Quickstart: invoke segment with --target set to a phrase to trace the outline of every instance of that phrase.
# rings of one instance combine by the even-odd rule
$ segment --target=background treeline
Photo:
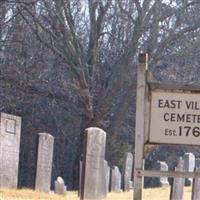
[[[81,136],[85,128],[89,126],[97,126],[104,129],[107,133],[107,159],[111,165],[115,164],[123,168],[124,153],[128,151],[134,151],[134,134],[137,56],[139,52],[147,52],[150,58],[149,63],[154,76],[160,81],[198,82],[200,71],[200,2],[196,0],[146,0],[142,1],[138,0],[0,0],[0,111],[19,115],[23,117],[21,144],[19,186],[33,187],[35,173],[37,132],[48,132],[55,136],[55,145],[53,171],[53,179],[59,175],[65,179],[69,188],[77,187],[78,161],[80,157]],[[185,146],[177,151],[168,147],[156,148],[148,158],[147,167],[151,167],[151,161],[158,158],[167,160],[168,164],[173,167],[173,157],[184,152]],[[198,150],[192,149],[199,156]],[[165,153],[159,154],[160,151]]]

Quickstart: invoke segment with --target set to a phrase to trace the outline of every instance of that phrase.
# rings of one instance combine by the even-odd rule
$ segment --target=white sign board
[[[200,145],[200,93],[186,93],[172,92],[156,91],[152,91],[151,96],[150,126],[149,139],[149,143],[177,144]]]

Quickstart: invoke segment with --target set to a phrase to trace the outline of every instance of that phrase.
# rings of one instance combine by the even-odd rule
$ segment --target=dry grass
[[[33,191],[28,189],[16,190],[0,189],[0,200],[79,200],[79,199],[76,192],[67,192],[67,193],[66,197],[53,194],[49,194],[38,192]],[[168,188],[159,188],[157,189],[144,189],[143,196],[143,200],[168,200],[169,198],[169,193],[170,189]],[[131,191],[132,192],[110,193],[109,193],[106,199],[103,200],[132,200],[133,198],[133,192]],[[192,199],[191,198],[191,189],[192,188],[188,187],[184,189],[184,200]]]

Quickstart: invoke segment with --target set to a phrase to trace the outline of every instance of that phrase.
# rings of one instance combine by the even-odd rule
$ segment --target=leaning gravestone
[[[184,186],[185,178],[174,178],[173,181],[171,188],[170,195],[170,200],[182,200],[183,196],[183,190]],[[177,168],[176,166],[175,171],[184,171],[184,160],[181,158],[183,157],[179,158]]]
[[[0,187],[12,188],[16,188],[17,186],[18,178],[18,174],[19,154],[20,143],[21,127],[21,117],[16,116],[4,113],[1,113],[0,130]]]
[[[183,157],[184,161],[184,163],[185,171],[192,172],[194,171],[195,163],[195,157],[193,153],[185,153]],[[192,178],[186,178],[185,181],[185,186],[191,186],[192,184]]]
[[[130,187],[130,182],[132,177],[133,161],[133,157],[132,153],[128,152],[126,155],[126,159],[125,166],[124,174],[123,189],[125,191],[129,191]]]
[[[80,199],[83,200],[99,200],[105,197],[105,176],[104,165],[105,153],[106,137],[106,133],[102,130],[98,128],[93,127],[89,127],[91,128],[86,129],[84,135],[84,142],[83,159],[81,185],[81,190]]]
[[[66,187],[64,181],[61,177],[57,177],[56,181],[54,183],[54,190],[56,194],[65,195],[66,193]]]
[[[35,189],[44,192],[50,192],[51,177],[52,167],[53,154],[54,142],[54,137],[47,133],[39,133],[39,139],[38,148],[37,161],[36,178],[35,185]]]
[[[110,189],[111,187],[110,191],[113,192],[120,192],[121,190],[121,174],[118,167],[116,166],[114,166],[111,170],[111,178]]]
[[[194,178],[193,181],[192,193],[192,197],[191,200],[200,200],[200,178]],[[200,172],[200,159],[196,159],[195,166],[195,172]]]

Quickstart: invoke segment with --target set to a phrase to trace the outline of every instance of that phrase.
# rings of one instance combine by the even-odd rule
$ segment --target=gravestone
[[[17,188],[18,176],[19,155],[20,147],[21,124],[21,117],[8,114],[4,113],[1,113],[0,126],[0,187],[11,188]]]
[[[191,200],[200,200],[200,178],[194,178],[193,181],[192,193],[192,197]],[[195,172],[200,172],[200,159],[196,159],[195,166]]]
[[[182,200],[183,196],[183,190],[184,186],[185,178],[174,178],[172,184],[170,194],[170,200]],[[182,157],[180,159],[179,157],[177,168],[176,166],[175,171],[184,171],[184,161]]]
[[[117,180],[116,178],[117,185],[117,189],[116,192],[121,192],[122,191],[121,188],[121,184],[122,176],[120,170],[119,172],[119,168],[118,167],[117,178],[116,176]]]
[[[57,179],[54,183],[54,190],[56,194],[65,195],[66,193],[66,187],[64,181],[61,177],[57,177]]]
[[[152,178],[147,178],[149,179],[148,182],[148,187],[162,187],[169,186],[168,178],[166,177],[154,177]],[[162,161],[157,161],[153,164],[152,168],[153,170],[164,171],[168,171],[168,166],[166,162]]]
[[[82,169],[81,188],[81,194],[80,199],[83,200],[99,200],[105,197],[105,174],[104,165],[105,153],[106,137],[106,133],[102,130],[98,128],[93,127],[89,127],[91,128],[86,129],[84,135],[84,140],[83,161]]]
[[[120,192],[121,190],[121,174],[118,167],[116,166],[114,166],[111,170],[111,178],[110,189],[111,187],[110,191],[113,192]]]
[[[47,133],[39,133],[38,151],[37,156],[37,167],[36,172],[35,189],[44,192],[50,192],[51,179],[52,167],[53,154],[54,144],[54,137]]]
[[[158,163],[158,167],[160,170],[161,171],[168,171],[168,167],[167,163],[163,161],[159,161]],[[169,186],[168,178],[166,177],[161,177],[159,181],[160,181],[160,186]]]
[[[133,181],[129,181],[129,188],[132,189],[133,189]]]
[[[104,164],[105,175],[106,185],[105,183],[106,191],[106,195],[109,191],[110,179],[110,168],[107,161],[105,159]]]
[[[129,191],[130,187],[130,182],[132,177],[133,161],[133,157],[132,153],[128,152],[126,155],[126,159],[124,172],[123,179],[124,179],[123,184],[123,190],[125,191]]]
[[[195,163],[195,157],[193,153],[185,153],[183,157],[184,161],[184,163],[185,171],[192,172],[194,171]],[[186,178],[185,181],[185,186],[191,186],[192,184],[192,178]]]

